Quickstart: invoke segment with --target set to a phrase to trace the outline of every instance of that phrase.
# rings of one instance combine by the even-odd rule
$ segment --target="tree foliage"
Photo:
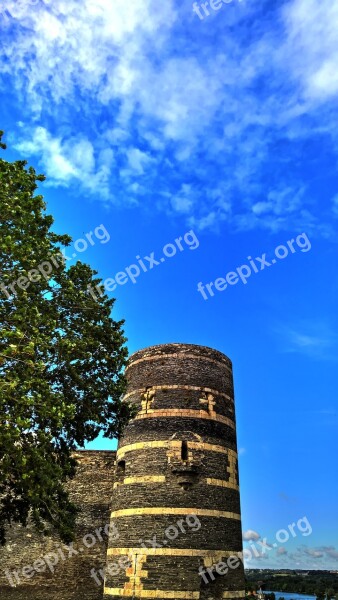
[[[101,431],[108,437],[119,436],[130,415],[130,406],[120,401],[125,387],[123,371],[127,355],[122,321],[115,321],[111,316],[114,301],[105,295],[94,298],[88,291],[88,285],[97,285],[101,281],[89,266],[79,262],[67,269],[59,249],[72,243],[69,235],[57,235],[50,230],[54,219],[44,211],[46,207],[42,195],[36,195],[37,184],[45,179],[24,161],[9,162],[0,159],[0,208],[1,212],[0,241],[0,498],[0,541],[4,544],[6,527],[13,522],[26,523],[29,515],[40,530],[47,531],[51,526],[59,532],[63,540],[68,541],[72,538],[76,508],[70,503],[64,484],[74,474],[75,464],[71,454],[73,450],[96,438]],[[39,277],[42,263],[52,264],[52,273]],[[5,149],[2,138],[0,131],[0,148]],[[51,269],[45,265],[45,272]]]

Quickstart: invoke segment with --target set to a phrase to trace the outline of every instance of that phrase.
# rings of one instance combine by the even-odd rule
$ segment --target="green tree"
[[[335,590],[332,588],[328,588],[326,591],[326,596],[327,600],[331,600],[335,594]]]
[[[45,179],[24,161],[8,162],[1,159],[0,164],[0,321],[1,325],[0,346],[0,542],[5,543],[6,528],[14,521],[26,525],[29,515],[39,530],[47,532],[53,527],[65,542],[72,539],[76,509],[70,501],[64,485],[74,474],[76,465],[71,452],[97,437],[101,431],[107,437],[119,436],[131,413],[131,407],[120,400],[125,388],[123,370],[127,356],[122,321],[114,321],[110,314],[115,301],[105,295],[93,297],[87,288],[102,283],[90,266],[79,262],[67,269],[59,246],[69,246],[71,239],[68,235],[57,235],[50,230],[54,219],[45,213],[44,197],[35,194],[38,183]],[[6,148],[1,140],[4,132],[0,132],[0,146]]]

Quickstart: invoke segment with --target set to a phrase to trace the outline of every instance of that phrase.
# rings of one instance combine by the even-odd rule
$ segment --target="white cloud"
[[[335,547],[331,546],[327,547],[325,546],[320,548],[317,550],[325,552],[327,556],[334,559],[334,560],[338,561],[338,551]]]
[[[65,139],[54,137],[43,127],[37,127],[33,132],[32,137],[14,144],[15,149],[29,156],[35,155],[39,156],[39,164],[44,170],[48,178],[47,184],[56,186],[65,185],[72,181],[93,193],[99,188],[101,197],[108,197],[110,193],[109,188],[109,178],[114,158],[112,151],[108,148],[104,149],[95,156],[94,148],[91,142],[82,136],[72,137]]]
[[[259,540],[261,536],[260,535],[258,532],[250,529],[244,532],[243,533],[243,540],[248,541],[255,541]]]
[[[7,1],[8,7],[24,27],[15,29],[6,38],[4,55],[0,61],[0,69],[13,79],[15,91],[26,111],[26,120],[33,118],[40,121],[50,148],[34,134],[22,134],[17,147],[22,150],[40,152],[52,185],[77,185],[81,163],[85,173],[81,184],[88,192],[104,199],[123,200],[134,190],[133,201],[149,201],[149,189],[156,190],[158,208],[185,215],[189,223],[201,229],[217,229],[224,221],[239,230],[263,227],[275,231],[303,226],[327,236],[331,234],[330,223],[317,223],[316,204],[303,180],[303,174],[291,172],[302,145],[310,135],[332,138],[332,152],[338,152],[338,129],[331,104],[338,96],[338,7],[329,0],[290,0],[281,4],[278,17],[262,24],[257,3],[235,3],[226,18],[220,15],[202,28],[190,10],[169,0],[160,5],[154,0],[135,0],[131,5],[122,0],[82,0],[57,0],[29,6],[29,2]],[[252,21],[252,33],[248,50],[239,32],[233,33],[234,25],[249,16]],[[213,45],[208,41],[212,32],[215,36]],[[184,185],[189,185],[189,192],[181,192]],[[196,31],[202,38],[197,47]],[[279,141],[285,148],[280,154]],[[74,143],[74,155],[69,149]]]
[[[252,207],[252,210],[254,214],[259,216],[260,215],[271,211],[272,207],[272,203],[270,202],[263,201],[255,203]]]
[[[71,177],[75,177],[79,175],[76,167],[66,155],[66,149],[62,146],[62,142],[61,138],[52,138],[45,128],[39,127],[35,129],[32,139],[17,143],[14,147],[18,150],[29,155],[41,155],[41,162],[45,169],[48,176],[56,183],[67,182]]]
[[[181,188],[178,193],[178,195],[171,198],[171,206],[175,212],[186,214],[191,212],[193,208],[194,204],[194,192],[189,184],[182,184]]]
[[[126,153],[128,160],[129,166],[136,174],[140,175],[144,174],[144,170],[147,166],[152,160],[150,156],[146,153],[141,151],[137,148],[128,148]]]
[[[311,548],[311,547],[302,546],[297,549],[297,556],[303,559],[309,557],[315,561],[314,566],[318,566],[319,568],[323,568],[323,563],[325,560],[325,566],[327,569],[327,563],[329,559],[331,559],[330,564],[335,565],[335,561],[338,561],[338,550],[333,546],[323,546]]]
[[[336,66],[338,59],[338,4],[327,0],[319,3],[315,0],[297,0],[286,4],[283,9],[284,18],[287,32],[286,50],[292,51],[292,58],[288,65],[294,76],[301,82],[308,101],[324,101],[338,94],[338,78]]]
[[[309,556],[318,559],[316,558],[321,558],[324,556],[323,552],[316,550],[312,548],[304,548],[303,552]]]

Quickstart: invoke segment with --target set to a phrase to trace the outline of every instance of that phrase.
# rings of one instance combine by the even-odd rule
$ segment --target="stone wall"
[[[8,543],[4,548],[0,548],[0,600],[103,600],[103,585],[99,570],[104,568],[106,559],[107,535],[104,529],[109,521],[109,512],[113,488],[115,464],[115,452],[99,451],[85,451],[75,453],[78,463],[77,474],[69,485],[71,499],[82,509],[77,519],[76,539],[72,548],[63,545],[57,537],[45,538],[37,534],[32,527],[24,528],[18,525],[11,529],[8,536]],[[53,571],[46,565],[45,556],[48,555]],[[91,575],[91,569],[95,569],[97,583]],[[24,567],[26,576],[21,572]],[[17,576],[12,573],[15,569]]]
[[[221,353],[209,348],[187,344],[166,344],[148,348],[131,355],[127,369],[128,388],[125,398],[137,406],[139,412],[126,428],[117,452],[87,451],[75,453],[79,463],[77,474],[69,487],[71,496],[81,510],[77,520],[76,540],[71,548],[64,545],[56,538],[42,538],[31,528],[14,527],[10,532],[7,547],[0,549],[0,600],[107,600],[111,598],[194,600],[236,600],[244,598],[244,574],[241,559],[242,543],[234,397],[231,361]],[[221,574],[219,565],[230,560],[234,561],[226,574]],[[110,536],[108,541],[105,529],[110,520]],[[103,589],[104,568],[107,572]]]

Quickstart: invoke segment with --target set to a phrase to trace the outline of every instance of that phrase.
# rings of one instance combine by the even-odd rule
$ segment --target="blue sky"
[[[115,318],[125,318],[130,352],[148,345],[173,341],[208,345],[225,352],[234,362],[243,522],[247,538],[274,541],[277,532],[305,516],[311,525],[312,535],[295,537],[249,562],[254,567],[338,568],[337,515],[337,348],[338,90],[338,2],[306,0],[234,0],[200,18],[189,1],[119,0],[34,0],[0,2],[1,51],[1,128],[6,129],[7,159],[24,157],[48,178],[41,186],[58,231],[71,234],[75,242],[100,225],[109,233],[81,252],[81,243],[76,245],[76,255],[96,269],[105,280],[152,253],[159,264],[140,272],[135,284],[128,280],[109,294],[117,298]],[[164,247],[180,237],[183,249],[161,262]],[[252,256],[251,274],[245,285],[235,269],[248,264]],[[206,300],[197,289],[197,283],[214,284]],[[218,290],[225,282],[228,272],[236,272],[226,289]],[[100,440],[93,447],[114,448],[114,443]],[[274,263],[260,270],[262,256]]]

